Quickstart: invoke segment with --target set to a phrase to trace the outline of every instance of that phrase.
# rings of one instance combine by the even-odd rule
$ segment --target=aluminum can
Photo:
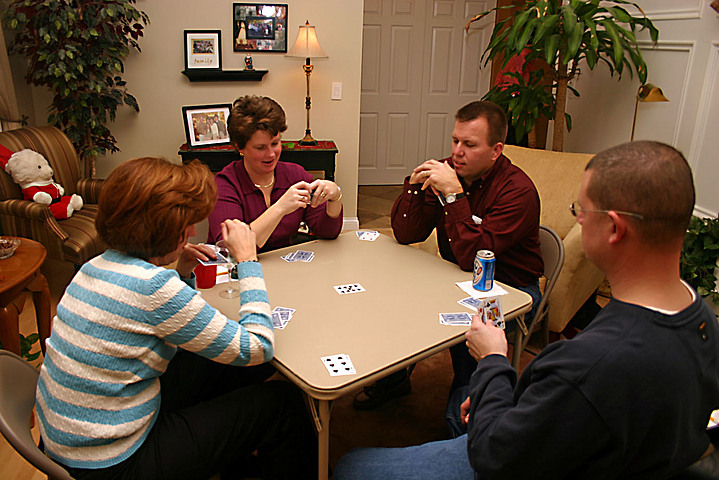
[[[473,288],[480,291],[488,291],[493,288],[493,284],[495,265],[495,257],[493,252],[489,250],[481,250],[476,253],[473,268]]]

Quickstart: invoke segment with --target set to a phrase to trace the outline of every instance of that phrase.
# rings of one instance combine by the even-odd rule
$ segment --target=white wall
[[[654,46],[649,42],[642,42],[643,52],[648,65],[648,82],[659,86],[670,101],[666,103],[643,103],[638,106],[635,140],[647,139],[662,141],[673,145],[684,153],[693,169],[697,194],[696,213],[715,216],[719,210],[719,170],[718,166],[719,138],[717,127],[719,123],[719,15],[709,7],[709,1],[695,0],[638,0],[640,4],[660,32],[658,45]],[[582,95],[579,99],[573,98],[568,102],[568,111],[573,117],[574,129],[565,138],[565,151],[596,153],[607,147],[630,140],[636,92],[640,84],[638,79],[626,75],[619,81],[609,76],[608,68],[603,65],[591,72],[585,65],[576,86]]]
[[[288,117],[288,129],[282,137],[290,140],[303,138],[306,120],[305,100],[306,86],[302,59],[285,57],[283,53],[253,53],[254,68],[270,70],[261,82],[190,82],[181,72],[184,68],[183,29],[222,29],[222,69],[244,69],[244,54],[232,50],[232,0],[201,1],[191,0],[138,0],[137,7],[148,14],[150,21],[140,42],[142,53],[131,53],[125,63],[125,77],[129,91],[138,99],[140,110],[138,115],[128,107],[122,107],[110,128],[117,140],[121,152],[98,159],[97,176],[102,179],[119,164],[128,159],[140,156],[160,156],[179,161],[178,149],[185,141],[184,127],[181,112],[181,106],[231,102],[240,95],[253,94],[270,96],[282,105]],[[330,58],[313,60],[315,67],[311,77],[311,127],[314,138],[334,140],[338,147],[336,181],[343,188],[346,219],[356,217],[356,200],[359,142],[359,115],[362,17],[362,2],[350,0],[283,0],[288,6],[288,50],[297,36],[298,27],[307,20],[316,27],[320,43]],[[33,118],[36,124],[46,124],[49,94],[32,88]],[[332,82],[343,82],[343,97],[342,101],[330,100]],[[13,71],[16,80],[24,77],[25,71]],[[14,60],[14,69],[24,63]]]

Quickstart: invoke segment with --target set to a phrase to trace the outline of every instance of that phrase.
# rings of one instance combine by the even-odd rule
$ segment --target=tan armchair
[[[586,165],[593,155],[546,151],[507,145],[504,151],[506,156],[532,179],[539,193],[541,204],[540,223],[553,229],[562,239],[565,252],[564,266],[549,298],[549,331],[561,332],[566,326],[573,316],[600,284],[604,277],[601,271],[586,258],[581,241],[581,228],[569,211],[569,205],[577,199],[582,176]]]
[[[0,169],[0,223],[3,234],[34,239],[46,247],[49,258],[67,261],[79,265],[104,251],[108,247],[99,239],[94,223],[97,212],[97,203],[103,180],[81,178],[81,165],[73,145],[63,132],[54,127],[26,127],[15,130],[0,133],[0,144],[14,152],[27,148],[39,152],[46,158],[53,169],[55,181],[64,187],[66,196],[76,193],[83,197],[84,205],[80,211],[76,211],[71,218],[64,220],[55,220],[47,206],[23,200],[20,188],[7,173]]]

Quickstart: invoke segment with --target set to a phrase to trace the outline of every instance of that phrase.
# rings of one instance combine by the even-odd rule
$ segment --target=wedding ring
[[[322,192],[320,195],[321,197],[325,197],[327,195],[326,192]]]

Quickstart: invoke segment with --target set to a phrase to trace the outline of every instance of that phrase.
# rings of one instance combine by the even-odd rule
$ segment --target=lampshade
[[[664,95],[661,89],[655,85],[648,83],[640,86],[637,94],[637,97],[640,102],[667,102],[669,101]]]
[[[663,95],[662,89],[651,83],[647,83],[639,87],[636,97],[633,121],[632,126],[632,130],[630,139],[634,141],[635,130],[639,103],[652,102],[666,102],[670,101]]]
[[[317,58],[324,58],[328,57],[320,45],[316,33],[315,27],[310,25],[308,20],[305,25],[299,27],[299,32],[296,40],[293,46],[287,54],[287,56],[293,57],[308,58],[312,57]]]

